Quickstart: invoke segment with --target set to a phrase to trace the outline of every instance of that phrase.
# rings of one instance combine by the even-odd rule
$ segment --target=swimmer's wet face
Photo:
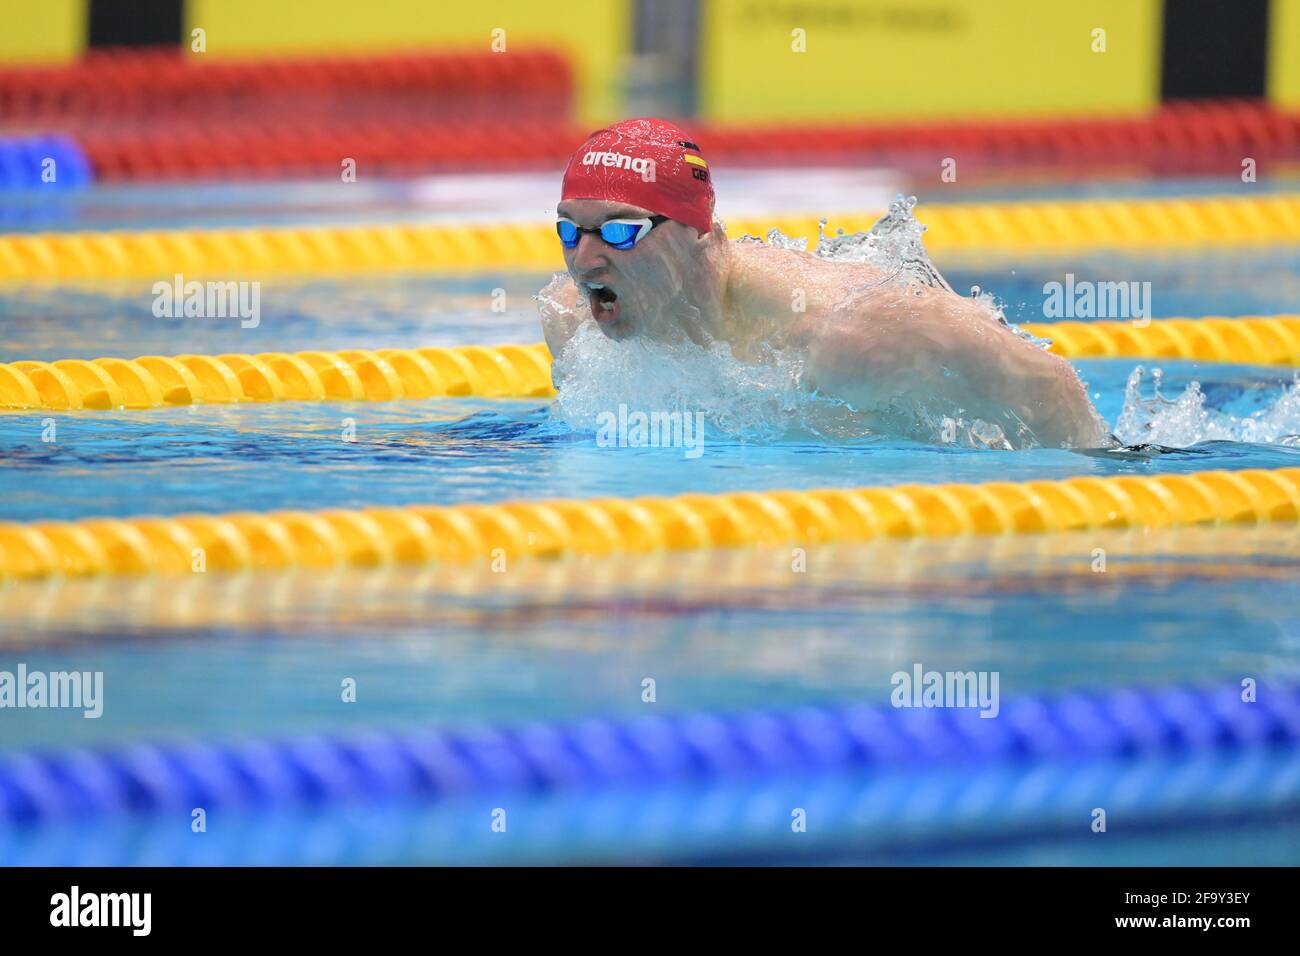
[[[557,214],[580,228],[576,243],[563,249],[568,269],[603,333],[615,339],[634,334],[670,338],[686,334],[698,340],[704,335],[721,293],[711,262],[710,248],[726,241],[714,237],[714,195],[708,162],[693,136],[670,122],[652,118],[626,120],[594,132],[574,151],[565,170]],[[611,242],[592,232],[612,220],[651,220],[650,227],[620,238],[617,228],[608,231]],[[560,226],[562,235],[572,227]]]
[[[635,333],[659,337],[673,332],[674,318],[689,301],[685,286],[701,244],[709,240],[693,228],[636,206],[607,200],[573,199],[559,203],[557,214],[580,227],[577,245],[563,250],[568,270],[602,331],[611,338],[621,339]],[[619,250],[591,231],[612,220],[632,220],[651,219],[653,226],[631,248]]]

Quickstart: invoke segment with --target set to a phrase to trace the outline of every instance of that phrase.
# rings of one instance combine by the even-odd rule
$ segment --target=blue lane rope
[[[1195,831],[1195,844],[1241,838],[1241,825],[1272,834],[1267,839],[1277,861],[1295,858],[1270,821],[1293,819],[1300,802],[1300,748],[1251,748],[1143,758],[931,765],[909,770],[832,772],[645,786],[620,786],[529,795],[487,794],[452,800],[349,803],[210,813],[204,834],[192,833],[189,813],[147,816],[119,815],[25,827],[0,827],[0,866],[71,866],[348,865],[707,861],[711,859],[904,860],[935,851],[961,853],[963,842],[1029,850],[1054,840],[1083,838],[1102,855],[1097,862],[1151,863],[1140,837],[1178,828]],[[1127,837],[1103,849],[1090,829],[1091,809],[1100,805],[1107,810],[1109,828]],[[490,828],[492,809],[508,808],[510,840]],[[807,831],[793,834],[791,810],[806,812]]]
[[[93,181],[94,175],[90,162],[81,147],[73,140],[64,136],[36,136],[32,137],[0,137],[0,191],[17,190],[64,190],[85,186]]]
[[[27,825],[99,815],[189,813],[192,808],[254,810],[378,800],[438,800],[507,793],[555,794],[613,786],[687,785],[833,771],[919,771],[960,763],[1136,759],[1242,751],[1251,748],[1293,748],[1300,744],[1300,683],[1260,685],[1258,702],[1245,703],[1239,687],[1124,690],[1005,701],[997,718],[982,718],[975,708],[896,709],[888,706],[837,705],[731,715],[705,713],[623,720],[590,719],[576,723],[385,732],[222,743],[138,744],[119,749],[5,753],[0,756],[0,824]]]

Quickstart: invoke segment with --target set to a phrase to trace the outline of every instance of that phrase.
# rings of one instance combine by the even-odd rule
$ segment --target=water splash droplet
[[[1139,364],[1130,374],[1126,384],[1124,406],[1116,423],[1115,435],[1126,444],[1151,443],[1184,448],[1206,441],[1220,440],[1272,444],[1295,445],[1300,434],[1300,374],[1270,405],[1241,418],[1226,411],[1205,407],[1205,395],[1198,382],[1191,382],[1176,399],[1168,399],[1161,393],[1165,375],[1161,369],[1151,371],[1152,398],[1141,395],[1147,369]]]

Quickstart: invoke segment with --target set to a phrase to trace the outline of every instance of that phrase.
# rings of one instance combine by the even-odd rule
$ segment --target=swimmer
[[[1106,426],[1089,401],[1082,383],[1069,362],[1020,336],[978,302],[920,282],[904,280],[865,263],[839,262],[761,243],[731,241],[714,214],[714,192],[706,158],[687,132],[658,119],[633,119],[596,132],[572,155],[564,175],[557,227],[567,269],[540,298],[544,335],[553,356],[559,356],[581,324],[592,321],[609,339],[678,342],[685,338],[705,348],[722,341],[741,362],[763,362],[774,353],[795,350],[804,362],[800,386],[846,403],[862,416],[867,430],[905,433],[917,410],[998,424],[1009,439],[1004,447],[1045,446],[1083,448],[1112,445]]]

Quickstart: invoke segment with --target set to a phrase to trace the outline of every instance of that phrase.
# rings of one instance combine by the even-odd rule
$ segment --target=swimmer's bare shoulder
[[[732,295],[740,313],[780,310],[790,317],[787,344],[807,351],[806,381],[810,387],[838,395],[865,411],[883,411],[902,398],[962,409],[969,415],[996,422],[1006,410],[1020,416],[1044,446],[1094,447],[1107,443],[1106,431],[1070,363],[1015,334],[978,303],[945,291],[896,282],[870,265],[829,261],[798,251],[742,243],[736,245]]]
[[[803,251],[749,242],[734,242],[731,246],[730,292],[733,300],[748,312],[777,309],[794,316],[829,314],[851,293],[876,288],[889,278],[883,271],[864,263],[833,262]]]
[[[1041,444],[1051,447],[1098,447],[1109,443],[1105,424],[1090,403],[1082,383],[1070,363],[1016,334],[978,303],[942,290],[897,287],[880,290],[818,325],[809,336],[810,385],[831,387],[851,402],[869,409],[884,409],[899,397],[959,410],[966,415],[996,422],[1009,412],[1019,418]]]

